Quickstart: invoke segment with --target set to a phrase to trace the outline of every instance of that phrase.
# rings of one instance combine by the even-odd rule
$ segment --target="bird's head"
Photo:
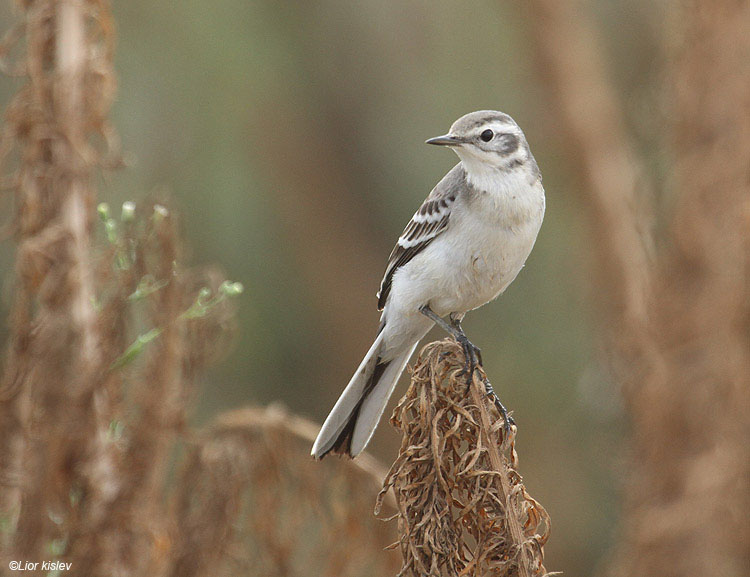
[[[428,144],[447,146],[453,149],[466,166],[469,171],[490,168],[501,170],[513,170],[526,166],[531,156],[524,134],[513,119],[507,114],[497,111],[484,110],[466,114],[454,122],[448,134],[426,140]]]

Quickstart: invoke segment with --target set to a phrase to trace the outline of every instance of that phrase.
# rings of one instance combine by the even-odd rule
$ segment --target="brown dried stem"
[[[196,373],[224,347],[233,309],[222,298],[241,289],[224,286],[215,273],[187,271],[180,267],[180,241],[171,211],[150,205],[119,220],[106,217],[107,245],[97,245],[93,232],[96,191],[92,181],[99,168],[108,163],[116,140],[105,118],[115,89],[112,68],[113,28],[109,4],[104,0],[41,0],[21,3],[23,21],[0,46],[0,58],[11,52],[15,43],[25,40],[21,66],[7,66],[24,72],[27,82],[7,108],[0,143],[2,173],[16,201],[12,228],[18,244],[9,350],[0,389],[0,509],[2,557],[35,561],[53,556],[72,562],[77,575],[163,575],[165,561],[166,517],[163,496],[167,486],[168,464],[183,428]],[[147,362],[119,363],[121,358],[138,354],[129,344],[143,330],[158,337],[144,353]],[[212,301],[209,307],[196,298],[205,290]],[[134,297],[141,282],[154,288]]]
[[[492,400],[485,392],[486,375],[480,370],[475,374],[468,393],[461,347],[451,339],[427,345],[422,351],[413,371],[410,387],[395,409],[391,422],[403,435],[400,451],[383,484],[378,503],[392,490],[397,502],[400,537],[399,542],[403,563],[400,575],[431,575],[435,576],[484,575],[535,577],[546,574],[543,564],[543,547],[549,537],[550,521],[545,509],[528,494],[517,471],[518,462],[515,447],[516,428],[512,425],[510,437],[504,439],[504,422]]]
[[[8,107],[0,150],[3,168],[10,173],[9,186],[15,192],[16,214],[14,229],[18,243],[11,343],[0,394],[0,421],[3,425],[0,453],[0,478],[7,489],[0,507],[0,515],[11,515],[11,526],[19,519],[15,550],[20,557],[32,559],[42,555],[45,544],[61,539],[61,529],[51,520],[67,514],[70,497],[65,488],[72,486],[87,494],[87,511],[100,516],[116,484],[111,447],[105,444],[109,405],[104,386],[98,322],[94,304],[93,268],[89,251],[94,198],[90,180],[101,153],[89,142],[105,132],[105,118],[112,96],[111,55],[111,29],[107,4],[101,1],[62,2],[40,1],[23,3],[26,47],[24,67],[27,83]]]
[[[382,551],[393,539],[393,529],[371,516],[371,504],[384,473],[380,465],[365,454],[356,460],[327,460],[321,464],[310,459],[309,448],[319,427],[276,406],[265,410],[252,408],[233,411],[223,415],[197,439],[191,450],[179,481],[179,494],[175,504],[176,531],[174,557],[170,573],[173,577],[250,574],[269,576],[296,575],[318,575],[326,577],[380,575],[392,574],[398,567],[396,554]]]
[[[619,575],[702,575],[719,577],[750,574],[750,524],[746,515],[750,505],[750,253],[748,249],[750,193],[750,3],[716,0],[708,2],[677,2],[672,23],[676,41],[668,49],[669,100],[673,106],[670,120],[674,154],[673,179],[679,193],[660,256],[650,326],[664,370],[624,391],[634,425],[633,444],[634,458],[626,499],[623,541],[612,573]]]
[[[559,127],[574,170],[583,179],[579,191],[583,197],[581,203],[589,218],[597,282],[608,287],[607,298],[599,301],[603,312],[622,334],[617,344],[622,353],[632,356],[648,354],[649,337],[646,327],[651,281],[648,248],[650,244],[641,215],[651,214],[650,207],[643,207],[645,199],[637,194],[642,177],[625,124],[621,105],[608,77],[598,37],[580,0],[529,0],[523,3],[529,24],[530,38],[542,81],[547,85],[554,103],[555,125]]]
[[[750,572],[750,527],[745,513],[750,505],[750,390],[746,382],[750,371],[750,253],[748,249],[750,138],[750,4],[728,0],[672,3],[666,75],[673,81],[669,99],[671,127],[675,161],[672,178],[677,190],[676,210],[649,267],[637,233],[641,228],[636,211],[636,172],[620,108],[599,57],[602,53],[589,18],[577,0],[528,0],[531,32],[542,78],[547,81],[567,146],[585,179],[585,201],[596,243],[597,294],[605,295],[616,324],[603,323],[619,354],[624,397],[633,423],[632,447],[621,543],[609,571],[616,575],[738,575]]]

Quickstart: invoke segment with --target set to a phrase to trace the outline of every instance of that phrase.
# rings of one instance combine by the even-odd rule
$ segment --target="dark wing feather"
[[[452,208],[461,186],[465,184],[465,173],[460,163],[446,175],[433,190],[412,218],[401,235],[389,258],[388,264],[378,294],[378,310],[383,309],[389,296],[394,274],[421,252],[441,233],[445,230],[448,224]]]

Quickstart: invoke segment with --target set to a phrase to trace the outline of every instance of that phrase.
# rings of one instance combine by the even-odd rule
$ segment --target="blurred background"
[[[518,447],[526,487],[549,511],[554,528],[546,552],[546,567],[573,575],[594,575],[617,536],[625,426],[618,388],[609,370],[597,328],[592,263],[594,250],[571,146],[561,133],[557,101],[549,96],[531,46],[528,15],[516,4],[492,1],[273,2],[269,0],[152,2],[133,0],[112,5],[118,33],[115,66],[119,91],[110,117],[121,138],[127,169],[105,174],[98,196],[112,205],[168,196],[178,208],[192,263],[215,263],[247,289],[238,302],[239,334],[224,360],[206,374],[192,419],[200,426],[224,409],[281,402],[294,412],[321,423],[370,345],[378,324],[375,296],[390,249],[423,197],[458,160],[450,151],[424,146],[424,139],[444,133],[456,118],[475,109],[497,109],[511,114],[525,132],[543,174],[548,209],[536,247],[519,277],[498,301],[468,316],[464,325],[473,342],[482,348],[486,371],[519,426]],[[641,0],[592,0],[584,5],[599,29],[602,53],[624,111],[624,121],[651,179],[662,183],[665,158],[660,130],[662,66],[659,35],[665,33],[660,4]],[[384,421],[369,449],[382,463],[392,461],[400,438]],[[8,316],[12,246],[2,244],[3,318]],[[1,79],[2,101],[18,88],[14,79]],[[667,191],[655,201],[659,207],[671,203]],[[10,19],[12,11],[3,3],[1,17]],[[390,405],[404,390],[405,376]]]

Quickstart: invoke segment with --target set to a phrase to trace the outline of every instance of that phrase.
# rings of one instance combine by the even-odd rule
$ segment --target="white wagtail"
[[[499,111],[478,111],[463,116],[452,125],[448,134],[427,140],[428,144],[446,146],[453,149],[461,160],[434,188],[404,230],[390,256],[378,295],[378,307],[382,314],[377,337],[324,423],[312,448],[312,455],[319,459],[332,452],[355,457],[365,448],[373,434],[399,377],[420,340],[436,323],[454,336],[465,350],[469,380],[477,363],[481,364],[479,350],[467,340],[460,324],[466,312],[478,308],[500,295],[518,275],[534,245],[545,212],[545,199],[540,172],[522,131],[511,117]],[[448,315],[451,324],[442,319]]]

